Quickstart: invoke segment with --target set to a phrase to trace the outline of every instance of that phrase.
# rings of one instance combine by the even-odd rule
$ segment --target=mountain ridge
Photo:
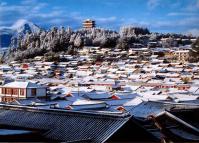
[[[27,33],[26,32],[32,33],[36,33],[40,31],[41,30],[43,30],[40,27],[33,23],[29,21],[24,19],[21,19],[17,21],[11,26],[9,27],[0,27],[0,46],[1,48],[5,47],[9,47],[12,38],[17,38],[19,36],[23,36]]]

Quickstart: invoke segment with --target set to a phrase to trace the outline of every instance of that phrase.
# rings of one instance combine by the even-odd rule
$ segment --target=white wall
[[[31,89],[27,89],[27,97],[32,97],[31,94]]]
[[[37,88],[36,91],[36,97],[41,97],[46,96],[46,88]],[[31,90],[33,89],[29,88],[31,89],[27,89],[27,97],[35,97],[30,94],[32,94]]]
[[[39,97],[46,96],[46,88],[38,88],[36,92],[37,96]]]

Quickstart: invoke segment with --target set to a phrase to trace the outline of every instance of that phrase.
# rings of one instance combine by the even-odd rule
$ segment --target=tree
[[[199,59],[199,36],[196,41],[191,45],[192,48],[189,53],[190,59],[191,61],[198,61]],[[195,59],[196,60],[194,60],[194,59]]]
[[[79,47],[83,46],[83,42],[81,36],[77,36],[74,41],[74,46]]]
[[[116,48],[128,50],[129,48],[129,38],[127,37],[121,37],[123,38],[119,38],[117,44]]]
[[[54,53],[55,52],[48,52],[50,53],[46,53],[44,56],[45,61],[52,62],[50,61],[58,62],[59,60],[59,55]]]
[[[164,58],[163,63],[171,63],[166,59],[165,60]]]
[[[190,82],[190,78],[189,77],[185,77],[183,79],[182,77],[182,81],[185,83],[183,84],[186,84]]]

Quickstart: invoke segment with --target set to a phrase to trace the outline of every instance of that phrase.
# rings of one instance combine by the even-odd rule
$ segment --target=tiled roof
[[[24,128],[35,129],[45,130],[47,132],[43,133],[44,137],[54,140],[70,142],[77,141],[86,141],[90,140],[92,142],[104,142],[111,136],[130,119],[130,115],[126,113],[113,113],[101,112],[103,113],[97,112],[92,113],[86,112],[69,111],[61,110],[63,111],[57,110],[51,110],[51,111],[43,109],[35,109],[31,108],[23,107],[6,106],[0,105],[0,120],[1,124],[13,126],[19,126]]]
[[[39,85],[31,82],[26,82],[14,81],[16,82],[11,82],[4,85],[3,86],[3,87],[12,88],[34,88],[43,87]]]

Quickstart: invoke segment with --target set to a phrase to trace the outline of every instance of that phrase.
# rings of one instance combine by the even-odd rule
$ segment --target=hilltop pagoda
[[[83,21],[83,28],[94,28],[96,26],[95,21],[90,19],[85,19],[87,20]]]

